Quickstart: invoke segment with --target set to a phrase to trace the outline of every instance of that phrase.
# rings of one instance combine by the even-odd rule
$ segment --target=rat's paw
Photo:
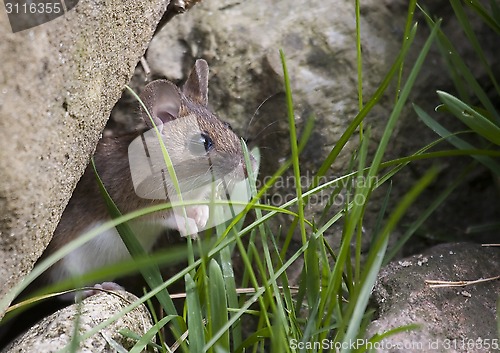
[[[188,236],[192,239],[198,239],[198,232],[203,229],[206,225],[208,221],[209,215],[209,208],[206,204],[201,206],[197,206],[186,208],[186,215],[173,212],[170,216],[165,219],[165,225],[169,228],[178,230],[183,237],[188,237]]]
[[[191,239],[197,239],[198,235],[198,228],[197,224],[195,220],[191,218],[185,218],[181,216],[179,216],[177,220],[177,228],[181,235],[181,236],[186,237],[191,237]]]
[[[94,286],[95,290],[99,290],[116,291],[125,291],[125,289],[120,285],[114,282],[102,282],[104,283],[96,284]]]
[[[187,208],[187,213],[188,217],[194,219],[198,228],[198,229],[203,228],[205,227],[208,221],[209,217],[209,206],[207,205],[201,205],[197,206],[194,206]]]
[[[92,289],[85,290],[78,292],[78,294],[79,298],[84,299],[102,292],[105,291],[126,291],[123,287],[118,284],[114,282],[104,282],[99,284],[95,284]]]
[[[168,228],[175,229],[180,232],[181,236],[185,237],[189,236],[193,239],[197,239],[198,227],[197,222],[192,218],[187,217],[187,218],[182,215],[177,214],[173,212],[169,217],[165,219],[165,223]]]
[[[92,289],[89,289],[78,291],[74,294],[72,293],[68,293],[61,296],[63,300],[75,299],[75,301],[79,301],[100,293],[104,290],[105,291],[126,291],[123,287],[118,284],[114,282],[104,282],[99,284],[95,284]],[[67,295],[71,295],[71,297],[64,297]]]

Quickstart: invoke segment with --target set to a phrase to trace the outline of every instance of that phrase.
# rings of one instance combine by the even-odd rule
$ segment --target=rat
[[[139,96],[150,114],[141,106],[141,116],[150,132],[149,137],[143,132],[117,137],[102,137],[97,146],[94,157],[97,171],[106,189],[122,214],[146,207],[179,199],[179,190],[183,200],[206,200],[213,189],[212,181],[216,180],[216,185],[230,188],[234,183],[248,177],[240,139],[228,124],[217,117],[208,107],[208,64],[204,59],[198,59],[182,88],[178,87],[168,80],[156,80],[147,85]],[[78,183],[49,244],[42,257],[46,257],[77,237],[110,219],[107,209],[96,180],[93,168],[89,165]],[[56,282],[74,275],[83,274],[95,269],[127,259],[130,255],[115,228],[100,234],[53,265],[45,276],[47,282]],[[129,223],[144,249],[149,251],[165,229],[177,230],[181,236],[196,238],[197,233],[206,227],[210,216],[209,205],[187,205],[184,213],[175,208],[164,210],[143,216]],[[176,188],[166,168],[158,169],[158,161],[164,162],[157,134],[159,133],[172,161],[178,181]],[[149,169],[144,162],[134,178],[133,166],[141,165],[137,155],[149,158]],[[137,147],[144,145],[146,150],[134,155],[132,145],[137,152]],[[250,155],[253,170],[257,161]],[[153,154],[162,156],[151,162]],[[159,145],[152,148],[155,141]]]
[[[120,211],[124,214],[146,207],[182,199],[187,201],[206,200],[213,196],[214,187],[228,193],[238,181],[248,177],[240,139],[228,124],[217,117],[208,107],[208,65],[205,60],[199,59],[182,87],[178,87],[168,80],[157,80],[146,85],[140,96],[142,103],[140,115],[147,129],[117,137],[102,137],[97,146],[94,156],[96,169],[107,191]],[[93,168],[90,163],[79,181],[48,246],[38,261],[42,260],[68,243],[110,219],[106,205],[98,185]],[[87,273],[98,268],[131,258],[115,227],[98,235],[54,264],[22,293],[17,297],[22,300],[44,285]],[[206,203],[190,205],[183,208],[175,207],[149,214],[128,222],[144,249],[149,252],[166,229],[176,230],[184,237],[196,238],[198,232],[212,225],[210,215],[211,209]],[[33,315],[31,311],[21,314],[20,319],[0,325],[0,347],[4,346],[11,338],[25,330]],[[99,289],[114,290],[125,290],[113,281],[95,285],[93,289],[57,296],[64,301],[87,297],[97,293]],[[158,132],[172,162],[178,182],[176,186],[166,168],[157,133]],[[250,159],[252,170],[257,171],[257,161],[251,154]],[[45,305],[39,311],[52,309]]]

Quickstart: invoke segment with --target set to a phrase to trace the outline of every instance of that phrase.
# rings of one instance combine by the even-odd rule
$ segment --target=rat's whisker
[[[267,129],[278,122],[279,121],[275,120],[264,127],[251,139],[253,140],[257,140],[262,133]],[[263,136],[261,137],[264,137],[270,135],[268,134]],[[271,133],[273,133],[272,131]]]
[[[261,102],[255,111],[247,125],[247,126],[243,135],[244,136],[248,136],[248,130],[257,115],[257,114],[263,105],[270,99],[278,95],[281,92],[277,92],[269,96]]]

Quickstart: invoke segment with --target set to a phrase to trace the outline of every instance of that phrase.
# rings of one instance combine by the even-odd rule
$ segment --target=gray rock
[[[40,353],[56,352],[66,347],[71,342],[75,329],[75,322],[78,322],[77,334],[82,335],[119,312],[139,298],[124,291],[96,294],[82,301],[81,305],[74,304],[58,311],[39,322],[5,348],[2,352],[7,353],[35,352]],[[91,337],[81,342],[77,352],[118,352],[114,345],[118,344],[128,350],[134,346],[135,342],[119,333],[118,330],[128,329],[140,336],[144,335],[152,326],[150,315],[145,306],[140,305]]]
[[[94,149],[112,108],[129,80],[138,61],[144,52],[166,7],[166,1],[152,0],[138,2],[97,0],[90,2],[82,1],[65,15],[43,25],[13,34],[5,15],[0,16],[0,51],[2,58],[0,69],[0,280],[0,298],[5,298],[6,292],[29,271],[48,243],[63,210]],[[0,317],[6,308],[0,307]]]
[[[496,280],[459,287],[430,288],[425,280],[466,281],[490,278],[500,275],[500,252],[498,248],[489,248],[474,244],[459,243],[438,245],[421,254],[396,261],[382,269],[373,291],[374,300],[378,306],[377,317],[369,327],[369,337],[376,333],[381,334],[391,329],[414,323],[422,326],[418,329],[396,334],[383,340],[378,352],[491,352],[499,350],[500,342],[498,335],[496,307],[500,290],[500,280]]]

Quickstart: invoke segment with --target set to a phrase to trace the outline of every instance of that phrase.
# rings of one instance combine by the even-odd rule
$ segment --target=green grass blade
[[[472,145],[456,136],[449,131],[441,125],[435,120],[431,117],[421,108],[418,105],[414,104],[413,107],[420,119],[435,132],[440,136],[444,138],[454,146],[461,150],[471,150],[475,148]],[[480,155],[472,155],[472,157],[482,164],[488,168],[497,175],[500,175],[500,164],[491,158]]]
[[[203,346],[205,341],[204,334],[204,330],[201,305],[199,299],[197,285],[189,273],[185,275],[186,291],[186,300],[187,316],[189,347],[189,352],[199,353],[203,352]]]
[[[295,119],[290,82],[284,52],[280,49],[280,54],[284,76],[284,80],[286,97],[288,114],[289,127],[290,143],[292,155],[292,161],[295,180],[295,185],[298,202],[298,209],[299,223],[303,245],[307,239],[304,220],[304,201],[302,198],[302,190],[300,174],[299,158],[297,137],[295,125]]]
[[[319,240],[314,237],[311,238],[308,249],[305,255],[305,266],[307,269],[306,281],[307,291],[307,297],[309,304],[311,308],[315,306],[317,301],[319,297],[320,289],[320,276],[319,265],[318,248],[318,244],[317,244]]]
[[[209,264],[209,295],[211,315],[209,324],[212,332],[216,332],[222,329],[228,320],[227,305],[227,296],[225,287],[225,283],[221,269],[215,260],[212,259]],[[229,331],[226,330],[216,343],[214,345],[214,349],[229,352],[230,347],[229,340]]]
[[[274,317],[273,324],[271,328],[273,332],[271,338],[272,336],[270,351],[273,352],[284,352],[282,353],[290,352],[289,336],[287,331],[282,328],[289,325],[288,324],[287,316],[285,311],[279,310]]]
[[[416,6],[416,0],[410,0],[409,2],[406,20],[405,29],[403,35],[403,44],[409,37],[409,35],[411,31],[413,26],[413,22],[414,14]],[[402,81],[403,75],[404,64],[404,60],[403,60],[400,65],[398,75],[398,79],[396,89],[396,97],[395,102],[396,100],[396,103],[399,98],[400,89]]]
[[[222,275],[224,279],[224,284],[227,297],[227,302],[226,311],[227,307],[236,308],[239,306],[238,299],[238,295],[236,289],[235,274],[232,265],[233,261],[231,256],[231,252],[229,247],[224,247],[219,253],[220,260],[222,271]],[[239,346],[243,340],[242,336],[241,325],[240,321],[237,321],[233,327],[231,327],[231,335],[234,346]],[[230,316],[234,316],[234,312],[230,312]],[[225,319],[227,320],[227,316]]]
[[[234,350],[234,353],[240,353],[247,352],[252,346],[256,347],[258,343],[262,341],[263,338],[270,338],[271,336],[270,330],[267,326],[254,332],[248,337],[247,337],[243,343]]]
[[[487,223],[478,225],[472,225],[467,227],[465,233],[466,234],[471,234],[485,232],[499,231],[500,229],[500,222],[491,222]]]
[[[144,351],[145,347],[151,344],[154,337],[160,330],[163,327],[176,317],[175,315],[168,315],[160,320],[154,325],[143,335],[139,339],[134,346],[128,353],[139,353]]]
[[[356,238],[354,270],[354,278],[348,278],[348,284],[356,283],[359,281],[359,277],[361,266],[361,251],[363,227],[363,219],[366,209],[367,204],[366,199],[363,199],[360,215],[356,227]],[[357,172],[352,183],[349,184],[355,183],[358,190],[361,186],[359,181],[364,179],[364,171],[368,154],[368,147],[371,135],[371,129],[367,129],[367,132],[363,140],[361,140],[361,144],[357,158],[358,162]],[[349,272],[352,272],[352,261],[348,260],[346,265]],[[355,197],[362,194],[356,191],[353,201],[355,203],[359,203],[358,199]],[[350,194],[349,190],[346,194]],[[364,182],[360,183],[364,185]],[[347,220],[348,223],[350,220]]]
[[[500,127],[497,126],[477,111],[459,99],[448,93],[441,91],[436,91],[441,101],[445,104],[447,109],[456,117],[470,128],[483,137],[496,145],[500,145]]]
[[[389,203],[390,197],[392,190],[392,185],[393,187],[392,181],[390,181],[387,189],[386,194],[383,200],[379,211],[377,215],[377,217],[374,228],[373,229],[373,233],[372,237],[371,244],[375,244],[377,239],[377,237],[380,233],[382,225],[382,222],[386,214],[386,211]],[[371,245],[369,249],[372,249]]]

